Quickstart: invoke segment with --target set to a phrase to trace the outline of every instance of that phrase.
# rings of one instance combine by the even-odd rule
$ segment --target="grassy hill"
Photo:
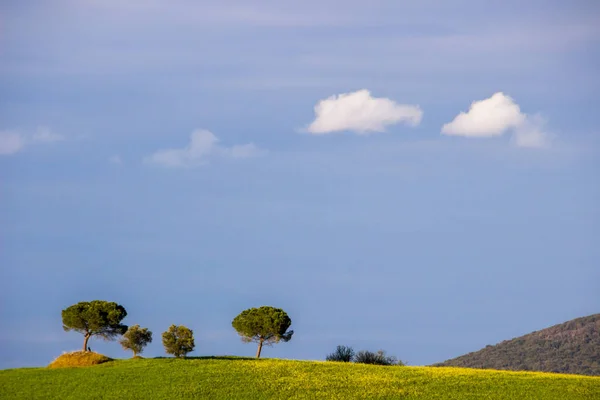
[[[312,398],[335,399],[532,399],[600,399],[600,377],[591,377],[542,373],[495,371],[454,368],[379,366],[310,361],[262,360],[231,358],[198,358],[194,359],[145,359],[117,360],[89,367],[50,369],[46,368],[27,368],[0,371],[0,399],[59,399],[63,400],[108,399],[268,399],[297,399]]]
[[[595,314],[590,316],[579,318],[510,340],[504,341],[494,346],[489,346],[476,352],[470,353],[444,362],[436,365],[443,366],[513,370],[539,371],[593,375],[600,375],[600,314]]]

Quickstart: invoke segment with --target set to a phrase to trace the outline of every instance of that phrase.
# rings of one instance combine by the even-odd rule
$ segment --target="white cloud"
[[[54,133],[47,127],[38,127],[37,132],[32,136],[31,143],[48,143],[53,142],[65,140],[64,136]]]
[[[65,139],[62,135],[54,134],[48,127],[39,127],[33,135],[25,135],[19,132],[7,131],[0,132],[0,155],[9,155],[17,153],[27,146],[61,141]]]
[[[360,134],[366,134],[372,132],[381,132],[385,131],[386,126],[403,122],[413,126],[420,124],[423,113],[419,106],[398,104],[387,98],[373,98],[368,90],[364,89],[355,92],[338,94],[320,101],[314,107],[316,118],[308,127],[307,131],[313,134],[325,134],[340,131],[353,131]]]
[[[8,131],[0,132],[0,155],[6,155],[15,154],[22,150],[27,146],[48,143],[57,142],[65,139],[65,137],[52,132],[50,129],[44,126],[40,126],[33,135],[25,135],[19,132]]]
[[[516,145],[522,147],[542,147],[547,145],[549,136],[543,129],[544,121],[538,116],[533,117],[521,112],[519,105],[510,97],[501,92],[497,92],[489,98],[473,102],[467,112],[462,112],[453,119],[450,123],[444,124],[441,130],[442,134],[467,137],[489,137],[500,136],[509,131],[513,132],[512,142]]]
[[[516,146],[536,148],[547,147],[550,143],[551,135],[543,129],[545,124],[545,120],[536,114],[535,116],[528,116],[524,123],[515,129],[512,139],[512,141]]]
[[[233,146],[230,148],[221,148],[221,151],[232,158],[246,158],[253,157],[261,155],[265,155],[266,151],[257,147],[257,146],[252,143],[248,143],[250,144],[238,145]]]
[[[227,147],[218,145],[218,138],[211,132],[207,130],[195,130],[190,136],[190,142],[186,147],[178,149],[166,149],[160,150],[145,158],[146,162],[158,164],[167,167],[192,167],[208,163],[210,159],[214,157],[235,158],[247,158],[261,155],[266,152],[260,149],[252,143]]]
[[[20,134],[8,131],[0,132],[0,155],[7,155],[14,154],[21,150],[24,146],[24,140]]]
[[[525,119],[525,115],[521,113],[519,106],[510,97],[498,92],[489,98],[484,100],[476,101],[472,103],[468,112],[461,112],[452,122],[445,124],[442,128],[442,133],[449,135],[453,135],[475,137],[485,137],[502,135],[507,129],[516,127],[523,123]]]
[[[148,161],[170,167],[180,167],[207,163],[207,156],[215,149],[218,140],[212,132],[205,130],[195,130],[190,137],[190,142],[187,147],[180,149],[168,149],[160,150],[147,158]]]

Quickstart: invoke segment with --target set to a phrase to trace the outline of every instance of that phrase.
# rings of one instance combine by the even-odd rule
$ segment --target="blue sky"
[[[434,363],[579,316],[600,311],[599,114],[600,6],[592,1],[374,1],[252,2],[57,0],[0,3],[0,368],[45,365],[61,352],[80,348],[82,336],[62,331],[60,310],[81,300],[105,299],[122,303],[130,314],[124,322],[148,327],[156,335],[145,356],[164,356],[159,336],[171,324],[184,324],[196,331],[196,355],[254,355],[255,347],[240,342],[230,322],[244,308],[271,304],[289,312],[296,333],[291,342],[264,349],[264,357],[322,359],[339,344],[370,350],[384,349],[413,365]],[[90,347],[116,357],[127,357],[118,344],[94,340]]]

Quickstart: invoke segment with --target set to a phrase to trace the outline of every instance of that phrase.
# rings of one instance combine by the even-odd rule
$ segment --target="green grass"
[[[170,359],[155,359],[117,360],[89,367],[51,369],[47,368],[26,368],[0,371],[0,399],[72,399],[76,400],[93,399],[284,399],[468,399],[558,399],[563,400],[600,399],[600,377],[591,377],[543,373],[497,371],[454,368],[377,366],[322,362],[225,358]]]

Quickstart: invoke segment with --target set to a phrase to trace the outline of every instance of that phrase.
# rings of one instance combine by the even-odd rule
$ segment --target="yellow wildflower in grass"
[[[563,400],[600,399],[600,377],[591,377],[544,373],[479,370],[448,367],[414,367],[382,366],[328,362],[277,360],[272,359],[254,360],[234,358],[212,359],[166,359],[117,360],[88,368],[46,369],[21,369],[0,371],[0,399],[90,399],[95,398],[128,399],[345,399],[485,399],[529,400],[550,399]]]

